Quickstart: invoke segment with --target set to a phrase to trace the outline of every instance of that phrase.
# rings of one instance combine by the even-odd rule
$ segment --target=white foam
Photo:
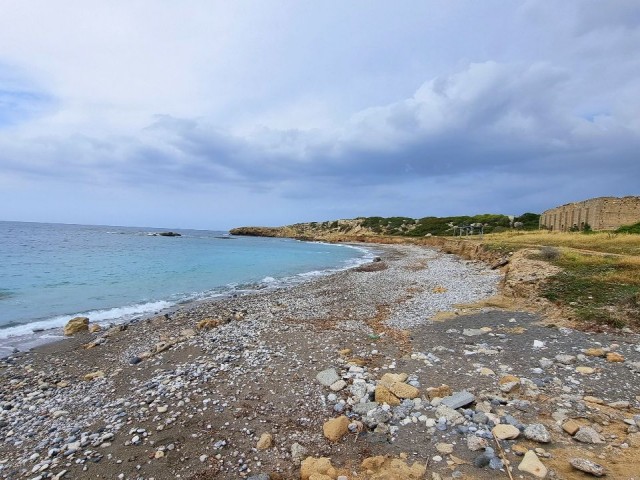
[[[174,305],[174,303],[163,301],[158,301],[107,309],[82,312],[70,315],[63,315],[48,319],[2,329],[0,329],[0,339],[31,334],[35,330],[48,330],[64,326],[71,319],[78,316],[84,316],[89,318],[91,322],[106,322],[111,320],[126,321],[138,316],[165,309]]]

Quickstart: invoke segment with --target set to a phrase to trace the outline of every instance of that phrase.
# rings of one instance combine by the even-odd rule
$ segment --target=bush
[[[640,234],[640,222],[639,222],[635,224],[622,226],[618,228],[615,232],[616,233]]]
[[[549,261],[553,261],[558,259],[560,255],[560,251],[557,248],[549,246],[543,246],[540,250],[540,255],[543,260]]]

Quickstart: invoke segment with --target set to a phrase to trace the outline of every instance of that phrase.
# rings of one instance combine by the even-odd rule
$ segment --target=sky
[[[519,215],[597,196],[640,195],[640,2],[636,0],[513,0],[283,1],[139,0],[0,0],[0,220],[215,229],[246,225],[277,225],[363,216],[439,216],[496,213]]]

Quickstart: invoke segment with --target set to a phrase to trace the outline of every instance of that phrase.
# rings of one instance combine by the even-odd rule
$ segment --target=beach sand
[[[497,294],[501,273],[484,265],[418,246],[377,245],[382,261],[316,279],[296,287],[189,305],[167,314],[93,334],[86,333],[1,360],[0,367],[0,477],[7,478],[237,479],[300,478],[300,461],[307,457],[328,457],[337,469],[327,477],[370,478],[360,462],[375,455],[390,455],[409,465],[417,461],[443,478],[494,478],[507,473],[473,466],[481,452],[469,449],[468,437],[502,420],[523,426],[543,422],[552,438],[551,444],[518,439],[521,448],[545,448],[550,454],[540,459],[559,478],[579,478],[567,461],[576,454],[606,464],[613,478],[631,478],[640,441],[627,421],[638,412],[636,371],[640,370],[640,340],[637,335],[589,334],[562,328],[548,328],[535,313],[479,308],[472,311],[455,305],[473,303]],[[373,399],[377,381],[386,373],[408,373],[406,383],[420,390],[417,399],[399,398],[399,407],[369,404],[370,412],[361,406]],[[467,390],[474,398],[445,423],[427,388],[449,385],[451,392]],[[579,444],[560,428],[562,415],[597,427],[606,443],[593,445]],[[348,415],[355,431],[330,442],[323,433],[324,423],[343,414]],[[618,351],[624,361],[611,363],[600,357],[580,356],[580,349],[600,346]],[[331,368],[344,383],[325,387],[315,376]],[[499,382],[506,373],[518,377],[517,386],[506,392]],[[506,456],[516,467],[522,459],[513,452],[513,441],[505,442]],[[445,322],[429,320],[444,311],[452,312]],[[593,368],[593,374],[575,374],[577,365]],[[574,357],[566,363],[554,359],[563,353]],[[585,403],[585,395],[597,398],[601,403]],[[536,340],[545,344],[542,348],[533,347]],[[486,411],[487,420],[475,416]]]

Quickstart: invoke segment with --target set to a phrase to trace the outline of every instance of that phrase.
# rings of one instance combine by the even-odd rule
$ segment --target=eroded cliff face
[[[365,226],[363,226],[365,219],[351,219],[322,222],[316,222],[300,223],[287,226],[277,227],[241,227],[230,230],[231,235],[263,236],[268,237],[283,237],[310,240],[341,241],[344,237],[359,236],[368,236],[377,237],[382,235]]]

